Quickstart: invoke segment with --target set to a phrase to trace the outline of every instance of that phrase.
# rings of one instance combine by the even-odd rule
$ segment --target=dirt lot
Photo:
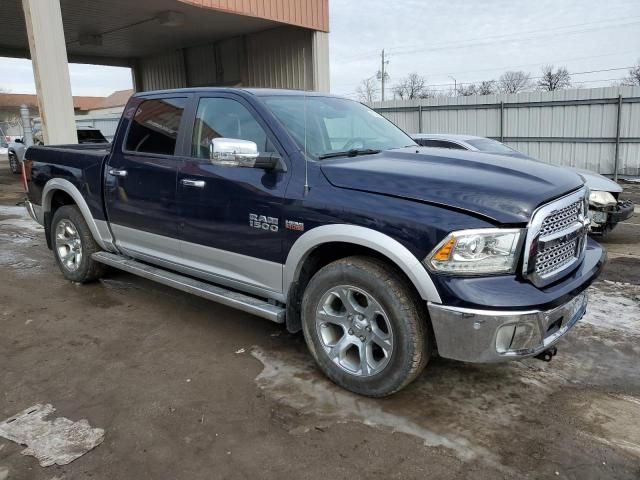
[[[34,457],[19,454],[24,448],[0,437],[0,479],[59,479],[362,478],[511,478],[640,479],[640,219],[638,214],[603,241],[611,253],[605,274],[592,288],[589,314],[559,346],[559,354],[550,365],[533,359],[499,366],[479,366],[434,359],[418,381],[392,398],[375,401],[351,395],[329,384],[314,367],[299,335],[291,336],[280,326],[123,273],[113,272],[101,282],[79,287],[63,280],[39,228],[15,204],[21,197],[18,177],[10,176],[5,160],[0,165],[0,421],[36,403],[52,403],[58,416],[84,420],[106,431],[104,443],[69,465],[42,468]]]

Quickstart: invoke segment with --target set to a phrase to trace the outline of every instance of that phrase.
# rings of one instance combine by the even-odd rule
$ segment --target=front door
[[[105,173],[105,200],[108,217],[117,246],[125,253],[151,261],[164,260],[176,260],[180,254],[178,234],[179,209],[176,196],[176,177],[180,160],[178,156],[180,141],[179,134],[183,129],[184,113],[189,97],[166,97],[143,100],[137,107],[127,131],[121,134],[119,141],[123,148],[111,154]]]
[[[282,240],[284,225],[282,210],[285,188],[290,175],[283,169],[278,171],[214,164],[210,161],[209,145],[212,138],[229,138],[255,141],[260,153],[283,154],[265,123],[243,98],[230,94],[217,96],[204,96],[198,99],[195,120],[192,130],[190,155],[184,159],[178,173],[177,191],[181,210],[179,232],[182,243],[182,254],[186,264],[211,280],[255,293],[282,292]]]

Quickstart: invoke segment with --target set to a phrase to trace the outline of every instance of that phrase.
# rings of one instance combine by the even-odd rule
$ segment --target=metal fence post
[[[614,181],[618,181],[619,156],[620,144],[621,119],[622,101],[622,94],[619,94],[618,97],[617,110],[616,133],[615,149],[614,166]]]
[[[418,133],[423,133],[423,125],[422,110],[422,106],[423,105],[419,104],[418,109],[418,116],[419,114],[418,123]]]
[[[500,140],[503,144],[504,140],[504,101],[501,101],[500,104]]]

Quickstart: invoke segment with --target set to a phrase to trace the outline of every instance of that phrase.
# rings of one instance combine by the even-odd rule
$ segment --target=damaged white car
[[[603,235],[609,232],[619,223],[631,217],[634,212],[634,204],[630,200],[620,201],[620,195],[624,190],[619,184],[601,175],[591,171],[572,167],[565,167],[578,173],[584,178],[586,186],[590,189],[589,206],[589,214],[591,222],[591,233]],[[507,146],[500,142],[489,138],[469,135],[441,134],[413,134],[412,137],[420,146],[436,148],[461,149],[490,154],[523,158],[539,161]]]

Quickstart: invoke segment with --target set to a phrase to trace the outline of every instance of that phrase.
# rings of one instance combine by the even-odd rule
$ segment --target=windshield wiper
[[[380,153],[381,150],[375,149],[350,149],[352,150],[338,152],[334,152],[321,155],[318,157],[320,160],[325,159],[338,157],[345,156],[349,157],[353,157],[361,155],[367,155]]]

